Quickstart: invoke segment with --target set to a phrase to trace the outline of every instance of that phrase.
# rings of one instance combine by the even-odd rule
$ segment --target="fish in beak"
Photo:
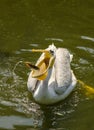
[[[32,74],[31,72],[32,78],[37,78],[39,80],[43,80],[47,77],[48,73],[48,69],[52,67],[54,62],[54,58],[50,52],[49,50],[45,50],[37,49],[39,50],[32,49],[32,52],[39,52],[43,53],[38,60],[36,64],[37,65],[33,65],[29,62],[26,62],[26,65],[32,69]]]

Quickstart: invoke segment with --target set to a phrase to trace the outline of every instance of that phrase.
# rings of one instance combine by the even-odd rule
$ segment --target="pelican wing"
[[[72,81],[72,77],[70,65],[70,54],[68,50],[63,48],[58,48],[56,52],[55,67],[55,79],[56,77],[57,86],[55,87],[55,91],[60,94],[62,94],[64,91],[65,93],[65,91],[69,85],[70,85]]]

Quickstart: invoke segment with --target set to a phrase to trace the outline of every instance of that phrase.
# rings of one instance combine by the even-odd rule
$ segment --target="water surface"
[[[44,106],[36,104],[32,98],[31,94],[27,91],[27,80],[30,70],[23,64],[19,64],[16,68],[13,74],[13,69],[15,65],[18,61],[30,61],[34,64],[38,58],[39,54],[32,54],[31,51],[32,48],[46,48],[50,44],[54,43],[58,47],[63,47],[68,49],[74,56],[73,61],[71,65],[77,78],[85,82],[85,83],[94,87],[94,4],[93,0],[69,0],[71,1],[63,0],[44,0],[13,0],[1,0],[0,3],[0,129],[3,130],[32,130],[30,129],[37,130],[94,130],[94,124],[93,122],[94,118],[94,99],[92,99],[82,95],[81,91],[78,89],[73,92],[66,100],[52,106]],[[79,88],[79,85],[76,86]]]

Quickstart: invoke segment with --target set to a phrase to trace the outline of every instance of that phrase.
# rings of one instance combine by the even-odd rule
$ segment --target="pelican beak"
[[[42,50],[44,49],[32,49],[32,52],[40,52],[45,54],[47,58],[52,56],[51,55],[51,54],[49,50],[44,50],[46,49]]]
[[[44,80],[47,76],[48,75],[48,70],[49,68],[52,67],[53,64],[54,62],[53,58],[51,54],[50,51],[47,50],[38,49],[38,50],[33,49],[32,52],[41,52],[45,54],[44,57],[41,57],[39,58],[40,59],[39,61],[38,64],[35,65],[40,69],[34,69],[32,70],[32,78],[37,78],[38,80]],[[41,59],[40,59],[41,58]]]
[[[48,52],[48,50],[42,49],[32,49],[32,52],[40,52],[44,53]]]
[[[38,66],[33,65],[31,62],[23,62],[27,65],[26,66],[34,70],[39,70]]]

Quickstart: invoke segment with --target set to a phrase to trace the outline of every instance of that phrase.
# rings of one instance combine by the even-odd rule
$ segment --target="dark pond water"
[[[68,49],[74,56],[72,64],[72,68],[77,78],[83,81],[89,85],[94,86],[94,1],[92,0],[38,0],[1,0],[0,3],[0,129],[3,130],[9,129],[7,130],[94,130],[94,99],[89,98],[83,95],[78,89],[73,93],[69,96],[69,98],[62,102],[53,106],[43,106],[36,104],[32,98],[31,94],[28,92],[26,83],[28,76],[30,70],[23,64],[18,65],[15,70],[15,74],[13,76],[13,69],[15,65],[18,61],[32,61],[32,63],[35,63],[39,55],[37,54],[33,54],[29,51],[33,48],[46,48],[50,44],[54,43],[58,47],[64,47]]]

